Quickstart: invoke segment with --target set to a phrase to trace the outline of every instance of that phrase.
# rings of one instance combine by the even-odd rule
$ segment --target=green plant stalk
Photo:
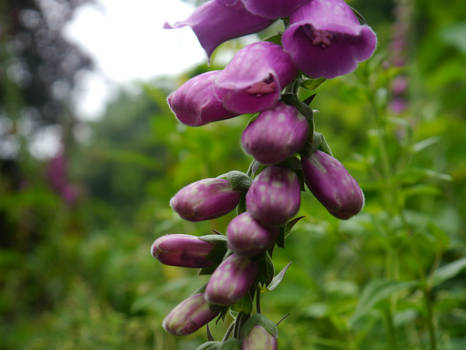
[[[430,287],[425,287],[423,293],[424,291],[424,298],[427,314],[426,321],[429,335],[430,345],[430,350],[436,350],[437,348],[437,339],[435,329],[434,321],[433,308],[432,293]]]
[[[385,317],[387,332],[388,337],[389,341],[387,344],[388,345],[388,349],[392,350],[396,350],[397,348],[396,336],[396,332],[393,320],[392,314],[390,310],[390,306],[388,306],[385,310]]]

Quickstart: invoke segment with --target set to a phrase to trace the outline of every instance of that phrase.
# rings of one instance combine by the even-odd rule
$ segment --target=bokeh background
[[[243,116],[197,128],[186,128],[177,122],[166,105],[166,95],[192,76],[222,66],[243,44],[271,35],[280,25],[254,36],[228,42],[219,47],[209,68],[201,55],[193,35],[167,40],[183,50],[175,53],[155,40],[164,35],[141,26],[140,33],[120,41],[119,51],[145,58],[131,40],[152,51],[155,71],[111,79],[107,62],[119,62],[113,69],[120,73],[139,63],[131,59],[119,60],[112,53],[104,60],[92,54],[91,35],[76,39],[92,19],[81,15],[84,7],[104,5],[88,0],[0,0],[0,349],[193,349],[205,340],[204,330],[182,339],[164,333],[160,323],[169,310],[207,280],[195,271],[163,266],[148,254],[152,241],[165,233],[207,234],[213,229],[223,232],[233,215],[203,223],[184,222],[169,209],[168,200],[181,187],[200,178],[216,176],[233,169],[246,170],[250,161],[240,148],[239,139],[249,117]],[[277,249],[273,257],[278,271],[290,261],[294,262],[277,290],[263,294],[263,313],[275,322],[287,313],[291,315],[279,326],[280,349],[466,349],[466,119],[466,7],[463,0],[348,0],[378,33],[377,53],[354,73],[320,85],[313,107],[319,109],[315,125],[328,139],[334,153],[360,183],[367,197],[364,212],[345,222],[332,218],[307,191],[303,196],[300,221],[287,240],[285,249]],[[130,12],[109,31],[110,21],[96,20],[90,34],[108,33],[108,40],[117,41],[138,22],[137,12]],[[170,4],[171,19],[183,19],[197,2]],[[226,328],[221,322],[211,330],[218,338]],[[100,91],[87,81],[100,80]],[[162,10],[153,17],[164,18]]]

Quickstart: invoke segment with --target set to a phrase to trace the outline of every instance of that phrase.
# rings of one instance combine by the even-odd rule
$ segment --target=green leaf
[[[322,84],[326,81],[326,78],[321,77],[323,78],[311,79],[307,79],[302,81],[301,84],[302,87],[312,91],[313,90],[315,90]]]
[[[408,282],[404,282],[389,280],[374,280],[369,283],[364,289],[361,297],[356,308],[355,312],[350,320],[350,324],[352,324],[361,317],[365,315],[371,311],[376,304],[383,300],[388,298],[393,294],[412,287],[419,283],[416,281]]]
[[[437,269],[434,273],[432,277],[432,282],[433,286],[437,286],[445,281],[454,277],[460,273],[466,266],[466,257],[461,259],[460,259],[453,262],[445,265]]]
[[[414,153],[416,153],[422,151],[427,148],[433,145],[438,143],[440,140],[440,138],[435,136],[436,137],[431,137],[418,142],[412,146],[412,149]]]
[[[290,261],[272,280],[271,282],[267,287],[268,290],[271,291],[275,289],[276,289],[283,279],[287,270],[290,266],[293,263]]]

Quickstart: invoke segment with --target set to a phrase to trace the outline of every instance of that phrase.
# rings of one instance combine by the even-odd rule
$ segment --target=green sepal
[[[333,156],[333,154],[325,138],[322,134],[318,132],[314,132],[312,146],[311,144],[310,154],[314,153],[315,151],[320,150],[332,156]]]
[[[247,337],[253,328],[258,325],[262,327],[270,334],[275,338],[279,337],[278,336],[278,330],[274,322],[268,319],[262,314],[255,314],[249,318],[247,322],[243,325],[241,330],[240,339],[242,340]]]
[[[239,215],[243,213],[247,210],[246,205],[246,194],[244,191],[241,195],[239,202],[236,208],[236,212],[238,216]]]
[[[264,41],[266,41],[271,42],[276,44],[281,45],[282,37],[282,33],[278,33],[278,34],[271,36],[263,40]]]
[[[320,85],[324,83],[327,79],[323,77],[319,78],[313,79],[302,79],[301,84],[300,84],[303,88],[313,91],[311,90],[316,90]]]
[[[267,290],[272,291],[278,287],[278,286],[282,281],[286,273],[292,262],[290,261],[273,279],[269,285],[267,286]]]
[[[202,344],[197,348],[194,350],[211,350],[218,349],[218,345],[219,347],[222,343],[218,341],[209,341],[207,342]]]
[[[252,299],[249,293],[246,293],[241,299],[231,306],[231,309],[240,313],[241,312],[246,314],[250,314],[252,310]]]
[[[239,340],[234,338],[231,338],[222,344],[217,348],[220,350],[241,350],[241,344]]]
[[[273,263],[271,258],[268,252],[265,252],[262,256],[262,257],[259,261],[259,269],[257,281],[261,284],[265,286],[269,285],[272,280],[274,276],[274,272],[275,272]]]
[[[251,184],[251,180],[249,176],[245,173],[244,173],[240,171],[235,170],[228,172],[217,177],[218,178],[225,179],[229,181],[231,183],[233,190],[243,192],[247,192]]]
[[[200,275],[211,274],[217,267],[221,262],[227,251],[227,237],[223,235],[215,234],[211,234],[213,235],[208,235],[200,236],[199,239],[203,240],[210,243],[214,244],[214,247],[207,257],[210,260],[214,262],[212,266],[201,268],[199,272]]]
[[[284,248],[285,248],[285,228],[282,226],[280,226],[280,231],[278,236],[276,240],[276,243],[279,247]]]
[[[299,221],[305,217],[306,216],[299,216],[301,217],[297,217],[289,221],[285,224],[284,230],[285,238],[287,238],[290,233],[292,229]]]

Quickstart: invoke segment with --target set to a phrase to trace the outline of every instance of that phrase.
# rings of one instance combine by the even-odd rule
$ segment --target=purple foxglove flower
[[[185,267],[200,268],[212,266],[216,260],[215,249],[217,247],[221,248],[222,242],[225,248],[225,240],[205,240],[200,237],[182,234],[171,234],[162,236],[156,239],[152,245],[151,250],[151,255],[162,263],[168,265]],[[224,236],[219,236],[219,238],[224,238]]]
[[[263,164],[272,164],[280,162],[284,160],[301,149],[307,139],[309,130],[308,123],[305,118],[293,107],[279,102],[273,109],[262,112],[245,130],[242,135],[242,145],[245,151],[253,156],[258,161]]]
[[[198,293],[186,299],[176,306],[164,319],[162,325],[165,330],[170,333],[176,335],[186,335],[192,333],[210,321],[217,316],[219,312],[211,309],[211,308],[204,298],[203,293]]]
[[[297,67],[306,74],[315,78],[319,77],[332,78],[352,72],[356,69],[358,62],[368,59],[373,53],[376,47],[376,35],[368,25],[361,25],[349,5],[343,0],[313,0],[301,7],[290,16],[290,25],[283,34],[282,41],[284,50],[289,53]]]
[[[227,230],[228,244],[229,249],[238,255],[247,256],[254,256],[269,248],[274,242],[277,237],[279,232],[279,228],[266,228],[252,218],[248,212],[244,212],[232,220],[228,226]]]
[[[244,339],[242,345],[242,350],[277,350],[277,339],[264,328],[260,325],[256,325]]]
[[[248,11],[256,15],[272,19],[276,19],[282,17],[289,17],[296,9],[310,1],[311,0],[265,0],[241,0]]]
[[[221,71],[211,71],[199,75],[189,80],[168,96],[167,101],[171,109],[179,121],[190,126],[199,126],[211,122],[230,118],[239,115],[225,109],[221,101],[215,95],[213,82]]]
[[[272,225],[280,225],[284,223],[298,212],[300,205],[300,184],[297,176],[292,170],[276,166],[271,166],[262,171],[254,180],[246,196],[246,206],[251,216],[262,224],[267,226]]]
[[[347,219],[358,213],[362,208],[364,204],[364,196],[362,191],[355,179],[349,173],[339,161],[326,153],[319,150],[306,157],[303,157],[301,161],[305,179],[307,185],[314,195],[326,208],[331,214],[340,219]]]
[[[297,72],[288,54],[284,52],[280,45],[269,42],[258,42],[249,45],[238,51],[232,60],[219,75],[215,83],[216,91],[224,106],[228,110],[238,113],[253,113],[273,107],[279,99],[281,90],[295,78]]]
[[[239,202],[240,198],[240,192],[234,190],[232,185],[228,180],[216,178],[208,178],[193,183],[184,187],[176,193],[174,197],[170,200],[170,206],[184,219],[191,221],[200,221],[219,217],[224,215],[234,209]]]
[[[176,23],[172,26],[165,22],[164,28],[169,29],[178,28],[186,26],[190,26],[196,35],[201,45],[204,49],[209,57],[217,46],[226,41],[235,38],[248,34],[255,33],[264,29],[271,24],[273,20],[255,15],[247,11],[241,1],[237,0],[211,0],[196,9],[190,17],[183,21]]]
[[[244,257],[234,254],[232,254],[221,263],[216,269],[212,275],[206,287],[205,296],[206,300],[210,303],[218,305],[229,305],[233,304],[244,296],[251,287],[255,280],[257,275],[258,269],[257,263],[246,257]]]

